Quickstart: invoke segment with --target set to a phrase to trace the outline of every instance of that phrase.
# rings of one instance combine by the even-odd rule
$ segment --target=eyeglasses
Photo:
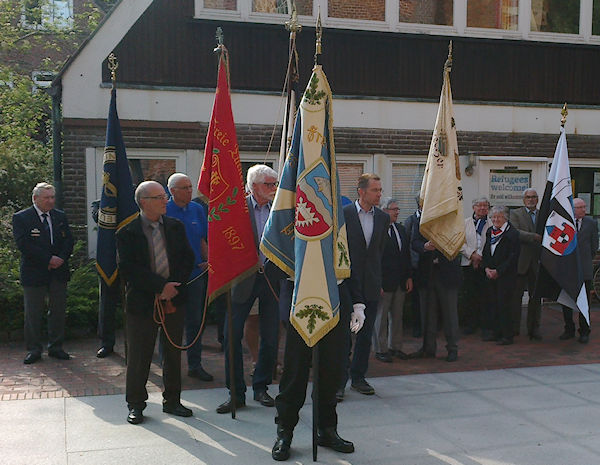
[[[538,198],[538,195],[525,195],[524,198],[529,199],[534,199]]]
[[[262,182],[262,184],[270,188],[274,188],[278,187],[279,183],[280,182]]]
[[[384,210],[393,211],[400,211],[400,208],[398,207],[394,207],[396,208],[387,208]]]
[[[161,194],[163,195],[150,196],[142,197],[142,199],[146,199],[161,200],[167,200],[168,198],[167,194]]]
[[[172,187],[172,189],[189,190],[191,191],[193,189],[191,185],[187,186],[176,186]]]

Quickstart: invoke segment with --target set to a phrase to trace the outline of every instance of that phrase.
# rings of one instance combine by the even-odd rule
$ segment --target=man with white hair
[[[229,351],[229,333],[225,329],[225,362],[226,384],[228,388],[235,382],[236,399],[231,396],[216,408],[217,413],[230,413],[234,401],[237,409],[245,406],[245,388],[242,349],[241,342],[246,321],[254,302],[258,299],[259,305],[260,345],[252,383],[254,394],[254,400],[267,407],[274,407],[274,400],[267,392],[268,385],[272,382],[273,369],[276,362],[276,358],[279,318],[277,297],[278,291],[278,279],[274,276],[270,279],[265,275],[270,273],[269,268],[273,266],[258,249],[278,185],[277,172],[268,166],[259,164],[250,167],[247,173],[247,189],[250,193],[246,199],[259,257],[259,270],[234,286],[231,292],[232,305],[233,347],[233,355]],[[234,362],[234,380],[230,379],[229,363]],[[227,320],[224,328],[228,327]]]
[[[185,325],[186,345],[191,344],[198,335],[198,337],[194,344],[187,349],[188,376],[205,381],[213,381],[213,376],[206,372],[201,365],[201,357],[202,347],[201,338],[198,334],[201,328],[206,296],[207,278],[206,270],[207,266],[206,259],[208,255],[207,240],[207,216],[203,207],[199,204],[192,201],[192,184],[188,176],[182,173],[175,173],[168,178],[168,188],[172,198],[167,202],[166,212],[167,216],[178,219],[183,222],[188,240],[194,252],[195,264],[191,274],[188,279],[187,292],[188,297],[185,309]]]
[[[586,205],[584,200],[580,198],[575,198],[573,202],[577,233],[577,243],[586,291],[589,300],[592,285],[593,273],[593,260],[596,254],[598,247],[598,227],[595,220],[586,216]],[[573,321],[573,310],[563,305],[564,331],[559,337],[560,340],[567,340],[575,337],[575,325]],[[579,311],[579,342],[584,344],[589,342],[590,327],[587,322],[584,316]]]
[[[163,326],[160,335],[163,346],[163,412],[182,417],[192,417],[192,411],[180,403],[181,383],[181,351],[168,340],[178,343],[182,340],[186,297],[186,284],[194,265],[194,253],[188,242],[184,225],[179,220],[166,216],[167,195],[162,185],[154,181],[146,181],[139,184],[135,192],[135,200],[140,208],[140,215],[116,233],[119,271],[125,283],[126,299],[126,327],[128,347],[126,381],[126,399],[129,411],[127,421],[133,425],[144,422],[143,412],[148,398],[146,387],[158,329],[154,316],[155,305],[161,303],[165,310]]]
[[[50,184],[43,182],[36,185],[32,193],[32,206],[14,214],[12,219],[13,235],[21,254],[20,276],[24,291],[24,334],[28,353],[24,360],[24,364],[31,364],[41,359],[42,348],[41,339],[41,326],[46,297],[48,297],[48,356],[62,360],[69,360],[71,356],[63,350],[67,285],[70,275],[68,261],[73,249],[74,242],[65,213],[55,208],[55,188]]]
[[[490,338],[492,329],[484,324],[486,307],[484,288],[486,284],[485,273],[481,265],[487,230],[491,225],[491,221],[488,217],[489,203],[487,197],[480,197],[472,201],[473,214],[465,220],[465,242],[461,250],[461,265],[463,272],[463,297],[462,301],[464,314],[464,334],[473,334],[480,326],[482,330],[482,339]]]

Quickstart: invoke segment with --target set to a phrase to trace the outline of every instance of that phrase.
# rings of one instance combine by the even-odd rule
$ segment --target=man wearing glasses
[[[184,223],[188,240],[194,252],[195,263],[186,288],[187,300],[185,311],[185,321],[186,345],[191,344],[197,336],[201,328],[206,296],[207,276],[205,272],[207,268],[206,258],[208,254],[207,241],[207,215],[204,207],[197,203],[192,201],[192,185],[188,176],[182,173],[175,173],[169,177],[167,186],[172,197],[167,203],[166,212],[167,216],[178,219]],[[188,376],[205,381],[212,381],[214,377],[204,370],[201,364],[202,345],[200,335],[194,344],[187,349]]]
[[[512,317],[514,334],[519,336],[521,320],[521,305],[524,292],[527,288],[529,296],[527,316],[527,329],[529,340],[541,340],[540,326],[541,314],[541,298],[535,296],[535,287],[539,265],[542,237],[536,231],[539,214],[537,207],[538,195],[535,189],[529,188],[524,191],[523,196],[524,206],[510,212],[510,222],[519,232],[521,246],[518,264],[517,289],[514,294],[513,313]]]
[[[126,286],[126,327],[128,347],[126,381],[126,399],[129,411],[127,421],[132,424],[138,424],[144,421],[143,413],[148,395],[146,388],[158,327],[153,316],[156,296],[162,301],[167,311],[164,324],[171,339],[176,343],[182,340],[186,298],[185,287],[194,266],[194,253],[188,242],[184,225],[179,220],[165,216],[167,201],[167,196],[162,185],[154,181],[146,181],[139,184],[135,192],[135,200],[140,208],[140,215],[116,233],[119,269]],[[180,404],[181,382],[181,352],[168,341],[162,328],[160,338],[164,347],[163,366],[163,412],[184,417],[192,417],[192,411]]]
[[[266,276],[274,266],[269,262],[265,263],[266,258],[259,250],[259,270],[233,287],[231,294],[232,303],[233,355],[229,351],[229,333],[225,330],[225,362],[226,384],[228,388],[235,382],[236,399],[230,398],[216,408],[217,413],[230,413],[234,401],[237,409],[245,406],[245,398],[246,386],[244,380],[243,358],[241,342],[246,322],[251,309],[257,299],[259,303],[259,322],[260,344],[257,361],[252,379],[254,400],[267,407],[274,407],[274,400],[267,392],[268,385],[272,382],[273,371],[276,361],[279,318],[278,303],[278,277]],[[263,234],[264,229],[278,185],[276,171],[265,165],[255,165],[249,168],[247,175],[247,189],[250,193],[246,199],[257,249]],[[234,362],[234,380],[230,379],[229,363]],[[226,320],[225,328],[229,327]]]

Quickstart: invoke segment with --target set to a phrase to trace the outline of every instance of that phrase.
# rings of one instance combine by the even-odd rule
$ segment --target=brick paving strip
[[[452,363],[445,362],[445,342],[441,333],[438,340],[438,359],[395,361],[391,363],[383,363],[371,358],[368,377],[481,370],[524,367],[600,363],[600,335],[596,336],[594,330],[596,315],[600,314],[600,306],[595,304],[592,313],[592,331],[589,344],[579,344],[576,339],[561,341],[557,338],[563,331],[562,313],[557,305],[543,306],[541,331],[544,337],[542,342],[530,342],[522,330],[512,346],[498,346],[491,342],[481,342],[479,334],[463,336],[459,343],[459,361]],[[122,335],[119,335],[115,354],[101,360],[95,356],[98,345],[98,339],[78,339],[65,341],[65,349],[74,357],[69,361],[58,361],[43,354],[43,360],[32,365],[24,365],[23,360],[26,354],[22,341],[0,344],[0,397],[1,401],[46,398],[124,394],[126,370]],[[216,378],[211,382],[204,382],[188,377],[185,356],[182,357],[183,390],[225,387],[223,354],[216,340],[216,326],[208,326],[203,337],[203,367]],[[148,391],[160,391],[162,384],[157,352],[155,353],[148,384]],[[412,352],[419,348],[421,340],[406,335],[404,352]],[[252,365],[249,354],[245,354],[246,381],[250,380]],[[282,360],[283,343],[278,357]],[[271,395],[277,392],[276,388],[271,390]]]

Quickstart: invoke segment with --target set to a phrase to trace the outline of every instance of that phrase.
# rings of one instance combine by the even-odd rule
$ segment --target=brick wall
[[[81,120],[65,119],[64,124],[63,171],[64,181],[64,206],[75,233],[81,239],[86,240],[87,201],[86,196],[85,151],[86,147],[103,147],[105,140],[105,120]],[[375,154],[419,156],[427,156],[431,139],[431,131],[342,128],[334,128],[336,151],[341,154],[371,155]],[[529,156],[548,157],[553,155],[558,138],[556,134],[471,132],[458,132],[459,151],[463,155],[472,154],[476,156]],[[189,123],[121,121],[126,147],[141,148],[203,149],[207,128],[206,123]],[[272,132],[272,126],[256,125],[236,125],[239,146],[241,152],[256,152],[262,155],[266,152]],[[600,158],[600,136],[586,136],[569,134],[569,153],[571,158]],[[271,151],[277,151],[279,146],[279,133],[277,131]]]
[[[328,16],[335,18],[344,18],[368,20],[385,21],[385,0],[328,0]]]

